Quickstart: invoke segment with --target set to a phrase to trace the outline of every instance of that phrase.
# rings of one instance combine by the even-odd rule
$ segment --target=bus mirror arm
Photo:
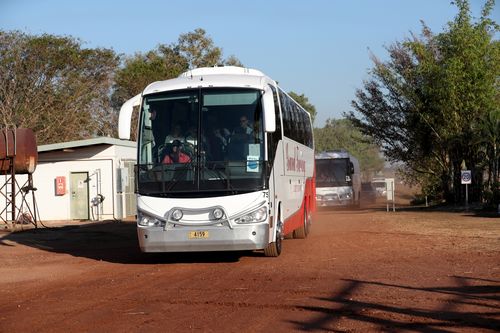
[[[264,112],[264,128],[265,132],[271,133],[276,131],[276,124],[275,111],[273,95],[271,88],[268,85],[264,90],[262,97],[262,103]]]
[[[130,140],[131,121],[132,119],[133,108],[140,105],[141,94],[138,94],[124,103],[120,109],[119,118],[118,134],[120,139]]]

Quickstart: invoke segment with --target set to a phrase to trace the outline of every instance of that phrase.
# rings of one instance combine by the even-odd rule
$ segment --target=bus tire
[[[309,233],[309,229],[310,225],[309,220],[309,216],[306,208],[305,210],[304,208],[303,225],[299,228],[293,231],[294,238],[301,239],[302,239],[306,238]]]
[[[276,240],[268,245],[265,249],[264,247],[264,253],[266,257],[275,257],[279,256],[282,250],[282,241],[283,237],[282,232],[282,224],[279,218],[278,217],[278,221],[276,229]]]

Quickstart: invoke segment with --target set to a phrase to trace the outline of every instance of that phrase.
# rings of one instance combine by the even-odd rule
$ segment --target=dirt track
[[[317,213],[312,232],[306,240],[285,240],[282,256],[269,259],[257,252],[145,255],[138,251],[134,224],[112,222],[8,234],[0,232],[0,332],[218,332],[365,331],[452,332],[496,331],[500,329],[500,218],[476,217],[459,213],[361,211],[321,211]]]

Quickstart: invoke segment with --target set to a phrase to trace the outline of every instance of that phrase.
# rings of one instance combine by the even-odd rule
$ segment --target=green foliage
[[[487,1],[482,12],[482,16],[476,24],[472,22],[468,1],[460,0],[455,2],[460,12],[444,32],[434,36],[424,23],[421,37],[413,37],[394,44],[388,48],[390,60],[385,63],[373,56],[374,67],[371,72],[372,78],[364,83],[364,88],[357,90],[353,107],[360,116],[351,111],[347,116],[363,133],[372,136],[390,161],[403,161],[407,167],[407,177],[419,182],[431,192],[435,192],[450,201],[461,201],[460,164],[464,160],[473,171],[473,183],[480,189],[484,170],[492,180],[498,178],[498,136],[498,130],[494,118],[498,119],[499,99],[500,43],[493,39],[494,33],[499,31],[497,24],[488,18],[495,1]],[[473,199],[480,200],[482,195],[479,189],[473,195]],[[487,166],[482,165],[485,155],[491,163]],[[490,187],[493,181],[487,181]]]
[[[187,61],[190,69],[202,67],[213,67],[222,64],[222,49],[218,47],[214,46],[213,40],[207,35],[205,29],[198,28],[193,32],[186,33],[180,35],[178,41],[178,46],[180,53]]]
[[[111,98],[113,107],[118,111],[121,106],[125,101],[139,93],[148,85],[153,82],[175,78],[188,69],[200,67],[209,67],[221,64],[236,66],[242,66],[241,62],[234,56],[230,56],[226,61],[222,60],[222,49],[215,46],[212,39],[206,34],[205,30],[199,28],[192,32],[179,35],[178,42],[167,45],[162,43],[155,49],[145,53],[137,53],[131,57],[124,57],[123,66],[116,71],[115,80],[114,91]],[[136,140],[137,112],[134,111],[132,125],[132,140]]]
[[[115,78],[114,92],[112,96],[113,105],[118,109],[125,101],[139,93],[148,85],[152,82],[174,78],[187,70],[189,65],[187,59],[181,55],[178,47],[174,45],[160,45],[154,50],[144,54],[138,53],[132,56],[124,58],[124,65],[116,71]]]
[[[241,62],[236,56],[232,55],[231,55],[224,61],[224,65],[227,66],[231,66],[244,67],[244,66]]]
[[[492,110],[487,116],[483,118],[480,126],[480,130],[475,145],[479,149],[478,153],[481,169],[482,170],[487,169],[487,175],[484,185],[485,195],[485,201],[492,206],[498,205],[500,197],[500,115],[500,109],[497,108],[496,110]]]
[[[234,56],[230,56],[226,61],[222,60],[222,49],[215,46],[211,38],[207,36],[205,30],[199,28],[192,32],[179,35],[178,42],[167,45],[161,43],[156,49],[143,53],[137,53],[130,57],[125,57],[121,68],[116,71],[114,91],[112,98],[114,107],[118,108],[128,99],[139,93],[149,84],[155,81],[165,80],[177,77],[183,72],[191,68],[212,66],[224,63],[228,65],[239,66],[243,64]]]
[[[362,134],[361,131],[353,126],[352,122],[346,119],[328,119],[323,128],[314,128],[315,148],[316,151],[322,151],[340,149],[344,149],[348,151],[360,161],[360,169],[366,174],[382,170],[384,166],[384,161],[380,156],[379,149],[368,136]],[[314,105],[310,103],[308,98],[303,94],[298,94],[292,91],[287,93],[310,114],[313,123],[316,116],[316,109]]]
[[[360,163],[360,167],[362,172],[367,175],[372,174],[383,169],[384,165],[384,160],[380,155],[379,148],[374,144],[370,138],[362,134],[360,130],[355,127],[352,122],[347,119],[327,119],[325,126],[322,128],[314,128],[315,148],[318,152],[322,151],[344,149],[357,158]]]
[[[122,65],[119,69],[120,58],[110,49],[83,49],[80,41],[72,37],[60,37],[46,34],[39,36],[32,36],[17,31],[9,32],[0,31],[0,106],[1,126],[30,127],[36,132],[39,144],[67,141],[101,135],[115,135],[118,111],[123,102],[142,91],[147,85],[155,81],[173,78],[190,68],[223,64],[238,66],[243,66],[235,56],[222,60],[222,49],[215,46],[212,40],[202,28],[194,31],[180,35],[177,42],[168,45],[160,44],[156,49],[122,58]]]
[[[112,83],[112,75],[118,63],[118,56],[110,49],[86,49],[81,47],[81,41],[71,37],[60,37],[47,34],[39,36],[31,36],[17,31],[9,32],[0,31],[0,111],[2,127],[26,127],[34,130],[39,144],[44,144],[85,138],[97,135],[108,135],[114,132],[116,121],[115,114],[110,107],[108,98]]]

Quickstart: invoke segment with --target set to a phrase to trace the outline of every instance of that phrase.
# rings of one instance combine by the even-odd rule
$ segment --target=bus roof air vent
[[[205,67],[193,69],[183,73],[178,77],[186,77],[191,78],[194,76],[219,75],[242,75],[242,74],[258,76],[265,76],[261,71],[254,69],[235,66],[225,66],[223,67]]]

